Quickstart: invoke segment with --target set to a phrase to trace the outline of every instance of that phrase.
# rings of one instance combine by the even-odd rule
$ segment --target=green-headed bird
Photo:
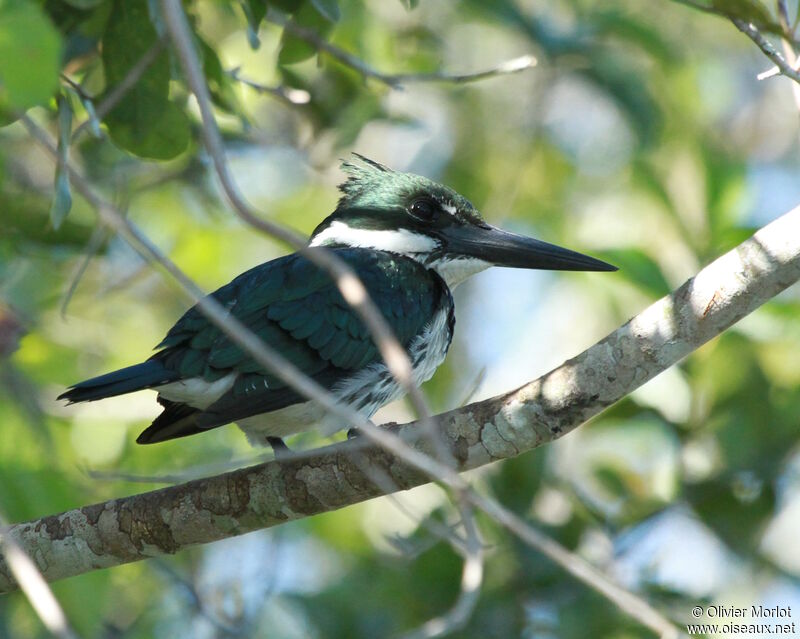
[[[342,169],[348,173],[336,210],[321,222],[310,237],[309,247],[325,247],[354,269],[411,359],[415,384],[428,380],[444,359],[452,340],[455,321],[452,289],[466,278],[493,265],[529,269],[612,271],[616,268],[604,262],[536,239],[513,234],[489,225],[468,200],[449,188],[417,175],[394,171],[361,155],[358,162],[344,162]],[[319,425],[330,432],[347,426],[275,377],[193,306],[179,319],[147,361],[76,384],[59,397],[74,402],[92,401],[145,389],[156,389],[163,412],[138,436],[137,443],[148,444],[199,433],[235,421],[253,444],[283,446],[281,438]],[[403,391],[389,372],[364,324],[343,298],[328,274],[297,252],[256,266],[211,294],[234,317],[318,383],[368,419],[385,404],[401,396]]]

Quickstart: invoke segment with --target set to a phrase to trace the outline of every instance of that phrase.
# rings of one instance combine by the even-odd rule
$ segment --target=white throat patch
[[[459,284],[471,276],[484,270],[493,265],[489,262],[475,258],[459,258],[453,259],[441,258],[429,264],[429,267],[437,272],[442,278],[450,289],[454,289]]]
[[[406,229],[390,230],[358,229],[350,227],[343,222],[337,220],[312,239],[310,246],[323,246],[333,244],[340,244],[352,247],[363,248],[369,248],[412,256],[421,253],[429,253],[438,247],[438,242],[430,237],[410,231]]]

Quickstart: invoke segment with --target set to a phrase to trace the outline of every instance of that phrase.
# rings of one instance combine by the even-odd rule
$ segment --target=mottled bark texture
[[[667,297],[661,299],[594,346],[544,376],[509,393],[439,415],[439,423],[462,471],[513,456],[561,437],[658,374],[800,279],[800,207],[771,223],[735,249],[718,259]],[[425,483],[429,478],[360,438],[317,450],[302,458],[276,461],[135,496],[113,500],[11,526],[8,530],[50,581],[178,550],[192,544],[204,543],[347,506],[383,494],[392,481],[397,491]],[[415,423],[396,426],[397,432],[420,449],[428,448]],[[16,587],[6,564],[0,558],[0,593]]]

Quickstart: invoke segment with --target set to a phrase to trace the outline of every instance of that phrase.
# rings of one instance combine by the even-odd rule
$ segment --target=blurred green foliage
[[[336,163],[352,149],[445,182],[471,199],[489,219],[607,259],[622,268],[615,276],[485,273],[459,289],[457,342],[426,390],[438,411],[457,406],[487,368],[474,398],[511,389],[582,350],[798,201],[798,118],[788,79],[754,80],[770,63],[720,13],[752,21],[767,34],[781,32],[771,6],[757,1],[677,3],[487,0],[465,2],[320,0],[185,1],[237,179],[251,202],[280,222],[308,233],[335,205]],[[149,448],[132,442],[157,411],[150,392],[68,409],[53,400],[66,384],[141,360],[186,307],[173,285],[98,222],[15,120],[20,109],[50,129],[70,161],[208,291],[285,250],[240,224],[223,203],[199,141],[197,109],[166,47],[121,101],[97,120],[94,113],[165,32],[154,2],[139,0],[0,0],[0,109],[6,123],[0,137],[0,511],[16,522],[158,486],[133,479],[166,475],[165,481],[215,472],[255,456],[233,426]],[[799,599],[800,552],[794,543],[800,516],[797,434],[800,423],[800,299],[793,289],[564,440],[473,474],[470,480],[558,540],[682,620],[697,601],[758,603],[780,588],[782,606]],[[446,611],[458,594],[461,559],[424,524],[457,522],[457,516],[434,487],[399,496],[417,518],[408,518],[386,499],[165,559],[100,571],[53,585],[72,622],[84,637],[391,637]],[[487,551],[486,574],[476,612],[459,637],[646,637],[648,632],[486,518],[478,518]],[[408,83],[398,92],[335,60],[275,21],[305,28],[383,72],[469,72],[530,52],[540,59],[537,69],[468,85]],[[0,638],[46,636],[23,596],[0,597]],[[402,403],[383,411],[386,420],[411,417]],[[322,443],[311,434],[293,442],[301,448]]]

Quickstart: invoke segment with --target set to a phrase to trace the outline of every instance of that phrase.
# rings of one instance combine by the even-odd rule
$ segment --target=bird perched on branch
[[[350,175],[340,188],[342,195],[335,211],[314,230],[308,246],[328,248],[354,270],[412,360],[414,383],[427,381],[444,359],[451,342],[455,321],[452,288],[470,276],[494,265],[530,269],[608,271],[617,270],[605,262],[528,237],[509,233],[487,224],[470,202],[453,190],[418,175],[394,171],[362,156],[341,166]],[[346,426],[278,379],[232,341],[195,306],[180,318],[147,361],[75,384],[58,398],[76,402],[92,401],[145,389],[156,389],[163,412],[138,436],[137,443],[148,444],[199,433],[235,421],[253,444],[282,446],[282,438],[320,425],[332,431]],[[403,391],[387,368],[365,325],[344,299],[329,275],[298,252],[254,267],[211,294],[230,314],[303,372],[367,418],[385,404],[401,396]]]

